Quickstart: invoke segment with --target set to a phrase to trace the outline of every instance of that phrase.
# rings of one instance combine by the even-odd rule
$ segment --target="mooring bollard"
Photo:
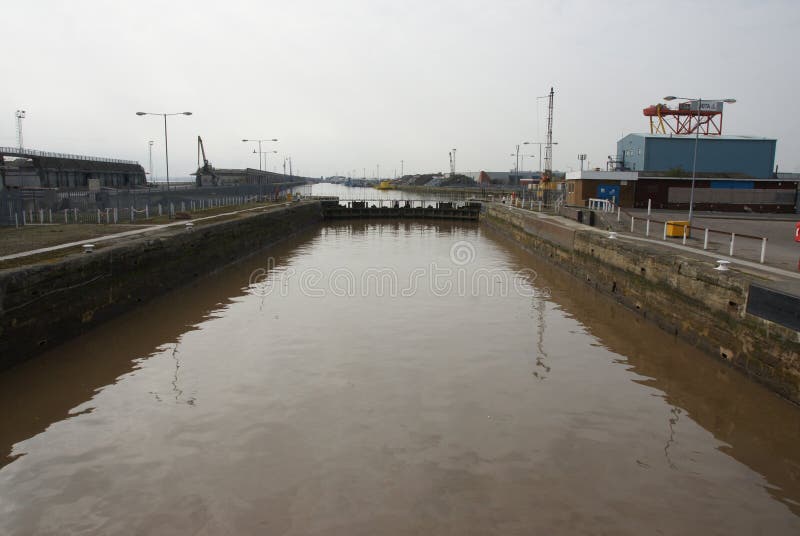
[[[760,263],[765,263],[765,255],[767,242],[767,238],[766,237],[762,237],[762,243],[760,259]]]
[[[718,265],[713,269],[720,271],[729,271],[728,266],[730,263],[730,261],[720,259],[716,261]]]
[[[611,239],[617,239],[618,236],[616,232],[612,231],[609,234],[608,238]]]
[[[734,255],[734,249],[735,233],[731,233],[731,237],[729,251],[729,256],[733,257]]]
[[[187,222],[185,225],[186,231],[189,232],[193,231],[194,224],[191,222]]]
[[[94,249],[94,244],[84,244],[83,247],[84,253],[92,253]]]

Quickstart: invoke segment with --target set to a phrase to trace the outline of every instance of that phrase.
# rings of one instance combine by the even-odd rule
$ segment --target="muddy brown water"
[[[686,345],[477,224],[358,222],[322,226],[154,301],[40,357],[0,374],[0,534],[9,534],[739,534],[800,534],[800,411],[728,367]]]

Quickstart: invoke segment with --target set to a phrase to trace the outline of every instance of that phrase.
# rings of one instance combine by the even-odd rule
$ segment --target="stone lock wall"
[[[663,329],[728,362],[790,400],[800,404],[800,334],[791,329],[747,313],[746,308],[750,285],[756,278],[736,271],[721,272],[713,269],[713,264],[663,248],[610,239],[603,233],[562,225],[555,219],[544,219],[509,207],[492,205],[485,209],[481,222],[512,238],[523,247],[565,269],[591,286],[651,320]]]
[[[286,238],[322,220],[319,202],[304,202],[263,213],[254,213],[244,218],[197,226],[191,233],[181,228],[112,245],[88,254],[78,253],[56,262],[0,271],[0,370],[46,350],[142,303]]]

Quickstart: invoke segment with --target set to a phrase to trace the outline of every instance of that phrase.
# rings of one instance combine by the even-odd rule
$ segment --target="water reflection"
[[[20,454],[12,455],[13,445],[45,430],[53,423],[72,416],[71,410],[92,399],[96,393],[137,369],[144,361],[168,353],[173,363],[174,370],[169,391],[176,401],[192,405],[195,397],[184,398],[180,382],[180,344],[182,335],[199,327],[203,322],[216,316],[239,297],[247,293],[247,276],[253,263],[268,261],[278,265],[288,264],[320,232],[315,229],[301,234],[289,243],[279,245],[264,254],[224,270],[225,277],[214,275],[196,280],[186,287],[166,295],[40,356],[0,373],[0,407],[7,408],[0,416],[0,468],[16,459]],[[156,400],[163,400],[165,392],[151,391]]]
[[[611,351],[625,357],[618,362],[635,373],[634,382],[656,389],[670,407],[665,417],[666,438],[664,451],[670,467],[676,468],[669,455],[670,448],[675,444],[681,416],[687,415],[722,442],[718,449],[763,475],[770,484],[763,487],[800,516],[800,414],[798,408],[744,377],[741,373],[712,358],[658,329],[630,311],[619,306],[609,299],[591,291],[579,281],[519,250],[504,238],[491,231],[481,230],[502,245],[517,267],[534,264],[540,277],[553,287],[553,299],[563,311],[578,320],[586,330]],[[540,328],[547,322],[544,318],[538,322]]]
[[[0,444],[5,451],[28,455],[0,469],[1,528],[40,529],[57,520],[65,532],[98,519],[110,519],[134,532],[156,532],[167,523],[174,532],[252,532],[267,527],[274,533],[485,533],[607,530],[616,533],[705,531],[752,532],[754,525],[776,534],[798,527],[797,512],[800,432],[797,409],[557,270],[481,227],[443,222],[358,222],[324,226],[171,294],[24,365],[0,375],[0,404],[13,409],[2,417]],[[271,275],[288,269],[393,266],[406,275],[417,266],[448,258],[453,242],[469,240],[479,253],[475,267],[490,266],[511,272],[534,268],[538,276],[527,284],[551,292],[532,296],[435,295],[424,289],[412,296],[307,297],[289,283],[284,292],[265,296],[248,287],[253,270],[264,266]],[[176,519],[176,511],[198,513]]]

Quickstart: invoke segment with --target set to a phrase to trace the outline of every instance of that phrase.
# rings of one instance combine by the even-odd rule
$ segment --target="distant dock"
[[[337,197],[319,199],[322,209],[324,219],[357,219],[384,218],[465,220],[478,221],[481,210],[481,203],[473,201],[439,201],[417,200],[372,200],[340,201]]]

